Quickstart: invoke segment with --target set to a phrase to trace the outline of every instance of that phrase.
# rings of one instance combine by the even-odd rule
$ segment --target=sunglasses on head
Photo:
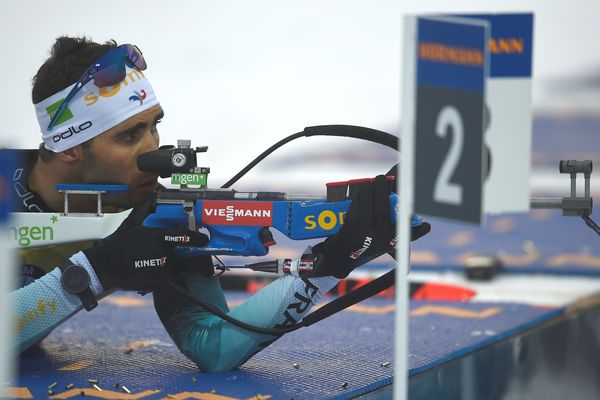
[[[69,103],[82,87],[92,80],[96,87],[102,87],[116,84],[125,79],[126,73],[126,65],[139,71],[145,70],[147,66],[142,53],[137,46],[130,44],[123,44],[113,49],[106,53],[90,66],[79,79],[60,106],[52,116],[50,123],[47,129],[49,131],[53,129],[66,109]]]

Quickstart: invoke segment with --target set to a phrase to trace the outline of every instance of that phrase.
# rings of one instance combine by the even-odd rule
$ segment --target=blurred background
[[[590,159],[600,166],[600,53],[598,49],[600,2],[591,0],[557,1],[433,1],[359,0],[303,1],[160,1],[128,2],[105,0],[100,4],[86,5],[73,1],[37,2],[28,0],[2,2],[0,9],[1,54],[0,75],[1,144],[18,148],[35,148],[42,141],[30,98],[31,80],[59,35],[86,35],[98,42],[113,39],[120,43],[137,43],[149,63],[147,74],[167,115],[159,127],[162,144],[174,144],[178,138],[190,138],[194,145],[209,145],[209,152],[201,155],[199,164],[210,167],[209,186],[218,187],[265,149],[283,137],[313,125],[346,124],[367,126],[399,135],[402,64],[402,23],[404,14],[490,12],[534,12],[533,84],[533,165],[531,185],[532,195],[568,195],[568,178],[558,174],[558,159]],[[395,152],[381,146],[348,139],[309,138],[296,141],[273,154],[236,185],[237,190],[271,189],[297,193],[324,193],[324,182],[370,176],[387,171],[397,161]],[[530,228],[537,235],[550,232],[548,227],[532,225],[535,221],[550,221],[561,214],[551,211],[518,216],[496,217],[484,229],[441,223],[423,243],[424,251],[443,245],[453,263],[477,245],[488,232],[498,239],[483,247],[506,254],[528,254],[523,244],[552,247],[568,242],[573,253],[597,256],[597,238],[577,219],[568,229],[558,225],[556,236],[536,239],[521,233]],[[287,245],[273,248],[274,256],[291,254]],[[592,175],[592,192],[599,195],[600,179]],[[446,262],[439,255],[420,259],[434,263]],[[291,243],[295,250],[305,244]],[[520,233],[513,243],[508,239]]]

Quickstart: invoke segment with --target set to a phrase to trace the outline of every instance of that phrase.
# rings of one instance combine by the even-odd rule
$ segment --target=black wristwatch
[[[80,299],[84,308],[88,311],[90,311],[98,305],[97,301],[90,287],[91,279],[85,268],[79,265],[74,264],[68,260],[59,266],[62,274],[61,277],[61,283],[64,289],[68,292],[77,295]]]

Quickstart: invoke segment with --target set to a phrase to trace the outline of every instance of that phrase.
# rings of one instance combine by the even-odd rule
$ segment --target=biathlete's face
[[[157,149],[159,145],[159,136],[157,125],[163,117],[163,110],[159,104],[130,118],[100,135],[95,137],[83,158],[81,168],[82,176],[80,177],[83,182],[111,184],[124,184],[129,186],[128,192],[122,194],[103,197],[104,204],[124,208],[131,208],[141,203],[156,190],[158,175],[142,172],[137,168],[137,159],[139,155]]]

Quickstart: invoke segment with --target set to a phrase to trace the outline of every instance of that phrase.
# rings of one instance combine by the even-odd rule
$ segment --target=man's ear
[[[83,151],[82,146],[78,145],[70,149],[57,153],[57,156],[64,162],[71,166],[75,165],[81,161],[83,156]]]

